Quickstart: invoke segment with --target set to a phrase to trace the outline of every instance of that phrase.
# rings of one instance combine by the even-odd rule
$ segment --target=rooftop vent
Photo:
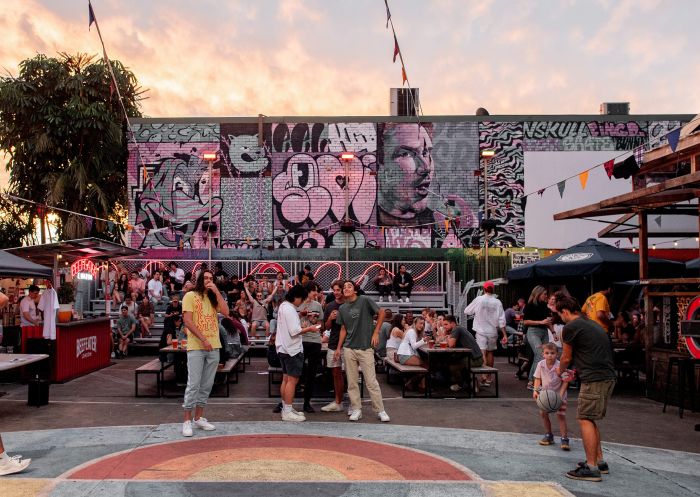
[[[600,115],[629,115],[629,102],[605,102],[600,105]]]
[[[390,88],[390,116],[416,116],[419,108],[419,88]]]

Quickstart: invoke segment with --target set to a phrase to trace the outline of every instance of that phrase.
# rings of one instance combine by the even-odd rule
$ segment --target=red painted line
[[[370,441],[321,436],[301,435],[240,435],[234,436],[211,437],[144,447],[102,459],[67,476],[68,479],[133,479],[141,472],[172,459],[230,448],[265,448],[274,450],[277,458],[283,459],[286,452],[295,449],[319,449],[335,453],[340,458],[347,454],[375,461],[395,470],[406,480],[471,480],[470,476],[455,466],[439,458],[409,449]]]

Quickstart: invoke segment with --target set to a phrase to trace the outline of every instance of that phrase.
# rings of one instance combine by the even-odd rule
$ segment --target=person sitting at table
[[[483,354],[474,336],[464,327],[457,325],[456,319],[453,315],[449,315],[444,318],[444,326],[449,338],[447,343],[449,348],[465,348],[470,349],[469,355],[457,362],[450,364],[450,372],[452,384],[449,388],[455,392],[467,385],[469,381],[469,367],[479,367],[483,365]]]
[[[387,351],[386,352],[387,343],[390,337],[392,326],[391,322],[393,318],[393,312],[389,309],[385,309],[385,320],[382,324],[379,334],[379,343],[375,349],[376,353],[381,357],[386,357]]]
[[[137,322],[135,318],[129,314],[128,306],[122,305],[120,311],[120,315],[115,324],[118,344],[117,356],[123,358],[127,356],[128,350],[128,345],[136,330]]]
[[[407,324],[404,316],[400,314],[397,314],[393,316],[391,323],[391,330],[386,345],[386,356],[393,360],[394,360],[405,334],[407,328]]]
[[[435,311],[427,307],[422,310],[421,314],[425,321],[425,334],[428,336],[432,336],[435,331],[435,323],[437,315]]]
[[[220,330],[223,330],[222,337],[226,339],[222,343],[222,351],[225,351],[226,358],[238,358],[242,353],[242,335],[245,335],[245,330],[239,320],[228,317],[220,320]]]
[[[505,310],[506,327],[506,331],[508,338],[508,344],[512,345],[517,342],[519,328],[522,318],[522,311],[526,301],[520,297],[512,306]]]
[[[631,323],[628,314],[624,312],[619,312],[613,324],[614,326],[614,338],[624,344],[629,344],[635,341],[636,331],[634,327]]]
[[[425,324],[425,319],[421,316],[417,316],[414,320],[413,326],[406,331],[397,352],[399,358],[399,362],[404,365],[423,366],[423,362],[418,353],[417,349],[427,344],[424,338]]]
[[[155,313],[154,308],[147,295],[144,295],[141,303],[138,308],[137,315],[138,322],[141,326],[141,337],[151,337],[150,328],[154,321],[154,315]]]
[[[182,305],[180,302],[180,298],[177,293],[172,295],[172,299],[168,305],[165,312],[164,317],[167,318],[172,317],[176,315],[182,315]]]
[[[165,318],[163,323],[164,327],[160,338],[159,349],[172,345],[172,339],[183,340],[187,339],[186,334],[182,327],[182,317],[180,314],[176,314],[169,317]],[[161,363],[165,364],[174,362],[174,353],[160,353],[159,356]]]

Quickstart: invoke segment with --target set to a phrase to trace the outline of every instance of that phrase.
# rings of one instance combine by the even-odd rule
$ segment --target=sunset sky
[[[389,0],[389,4],[411,84],[420,88],[424,114],[471,114],[481,105],[494,114],[596,114],[602,101],[631,101],[631,113],[697,113],[700,109],[700,95],[695,84],[700,78],[696,42],[700,3],[695,0],[528,0]],[[385,25],[385,9],[383,0],[166,0],[93,0],[93,5],[110,57],[124,62],[149,92],[142,111],[149,116],[348,115],[387,115],[389,87],[402,85],[399,61],[392,65],[393,40]],[[0,67],[16,75],[19,61],[39,53],[75,52],[102,53],[96,30],[88,31],[88,0],[3,0],[0,16]]]

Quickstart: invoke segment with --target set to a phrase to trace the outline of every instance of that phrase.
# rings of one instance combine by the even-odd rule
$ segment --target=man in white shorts
[[[492,368],[494,364],[494,352],[497,348],[498,332],[501,331],[502,335],[502,343],[507,345],[507,340],[505,314],[502,303],[494,294],[494,282],[488,281],[483,284],[484,293],[473,300],[467,307],[464,312],[467,316],[474,315],[474,321],[472,327],[476,334],[476,340],[484,355],[484,364]],[[485,380],[489,376],[484,376],[481,382],[481,386],[489,386],[489,382]]]

